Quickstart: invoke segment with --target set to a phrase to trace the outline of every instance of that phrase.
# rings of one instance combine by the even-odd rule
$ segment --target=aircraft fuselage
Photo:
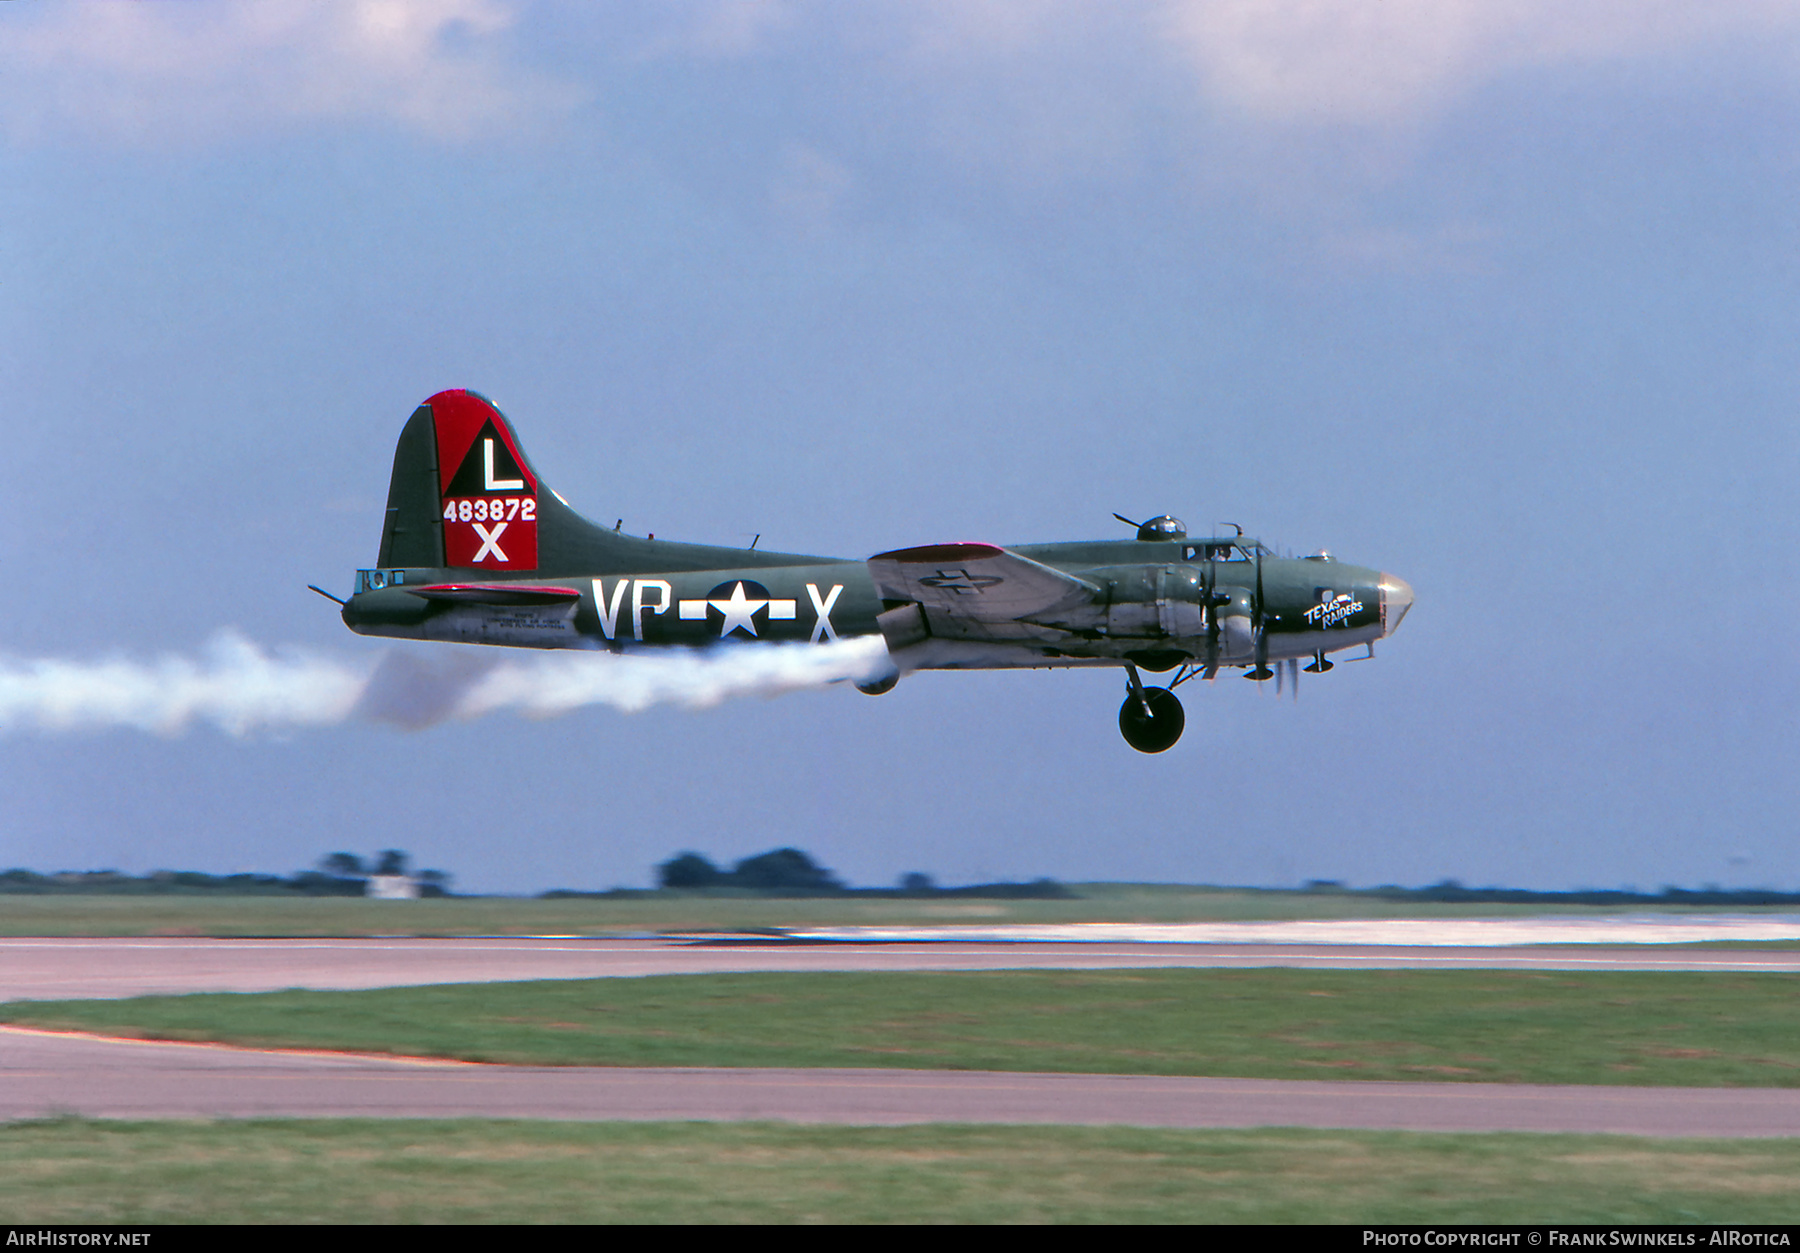
[[[1130,687],[1120,727],[1135,748],[1158,753],[1179,738],[1183,714],[1166,688],[1144,688],[1137,672],[1243,667],[1252,679],[1312,657],[1311,671],[1330,670],[1327,653],[1370,644],[1397,628],[1414,595],[1402,578],[1319,555],[1283,559],[1245,536],[1191,538],[1175,518],[1158,517],[1138,526],[1137,538],[1008,547],[976,542],[927,545],[851,560],[656,540],[607,529],[577,514],[546,485],[526,458],[510,425],[488,401],[471,391],[441,392],[418,408],[399,436],[377,566],[360,572],[341,614],[352,631],[375,636],[531,648],[633,650],[742,642],[829,644],[842,639],[880,636],[893,667],[887,676],[858,683],[879,694],[901,674],[926,669],[1124,666]]]
[[[1126,540],[1022,545],[1009,550],[1101,587],[1106,595],[1090,609],[1055,624],[1022,622],[1001,631],[985,623],[979,639],[940,624],[916,640],[889,639],[900,669],[1047,667],[1134,662],[1156,671],[1182,663],[1238,665],[1255,661],[1253,612],[1260,564],[1266,657],[1271,660],[1311,656],[1367,645],[1387,633],[1394,580],[1371,568],[1320,558],[1203,559],[1207,543]],[[374,636],[538,648],[706,647],[725,641],[820,642],[881,633],[885,604],[864,561],[757,553],[753,563],[682,569],[690,552],[714,561],[734,550],[643,540],[666,551],[674,568],[605,573],[540,571],[508,582],[575,593],[571,597],[505,605],[422,596],[419,589],[472,586],[469,570],[418,567],[363,571],[342,616],[352,630]],[[1247,541],[1234,541],[1234,552],[1250,551]]]

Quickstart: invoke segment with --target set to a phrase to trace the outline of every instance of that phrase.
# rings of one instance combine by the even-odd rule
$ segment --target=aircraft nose
[[[1410,584],[1399,576],[1384,572],[1380,576],[1378,585],[1381,597],[1383,636],[1392,635],[1414,602],[1414,591]]]

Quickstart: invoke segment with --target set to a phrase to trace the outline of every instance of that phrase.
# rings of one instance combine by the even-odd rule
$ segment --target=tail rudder
[[[547,493],[505,418],[484,396],[457,388],[435,394],[415,411],[403,430],[397,445],[378,564],[382,567],[430,567],[502,573],[535,571],[540,565],[539,525],[540,493]]]

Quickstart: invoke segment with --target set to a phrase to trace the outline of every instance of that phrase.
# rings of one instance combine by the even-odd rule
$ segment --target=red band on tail
[[[437,440],[440,498],[446,562],[449,567],[504,571],[528,571],[538,568],[537,523],[538,485],[504,417],[485,398],[465,390],[448,390],[429,398]]]

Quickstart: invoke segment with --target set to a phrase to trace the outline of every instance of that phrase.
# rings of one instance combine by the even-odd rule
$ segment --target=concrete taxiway
[[[939,1121],[1214,1127],[1285,1126],[1421,1130],[1606,1132],[1659,1136],[1800,1136],[1800,1089],[1698,1089],[1421,1083],[1323,1082],[1145,1076],[850,1070],[660,1069],[520,1067],[113,1040],[0,1028],[0,1120],[73,1113],[97,1117],[507,1117],[590,1119],[767,1119],[813,1123],[890,1124]],[[1551,947],[1516,944],[1226,943],[897,941],[884,943],[666,937],[638,939],[0,939],[0,1001],[292,989],[357,989],[442,983],[748,972],[1285,967],[1351,969],[1679,970],[1800,973],[1800,950],[1652,945]]]
[[[1288,1081],[1119,1075],[883,1070],[679,1069],[499,1066],[351,1055],[244,1050],[211,1046],[111,1040],[0,1028],[0,1120],[72,1114],[109,1118],[387,1117],[483,1117],[588,1120],[756,1120],[867,1125],[949,1122],[1221,1127],[1286,1126],[1443,1131],[1599,1132],[1651,1136],[1774,1137],[1800,1135],[1800,1089],[1720,1089],[1417,1083]]]
[[[1359,969],[1693,970],[1800,973],[1800,950],[1611,945],[1599,947],[1252,943],[801,942],[656,939],[408,939],[272,940],[174,938],[68,939],[0,939],[0,1000],[98,998],[214,991],[253,992],[298,988],[341,990],[446,983],[752,972],[1281,967]]]

